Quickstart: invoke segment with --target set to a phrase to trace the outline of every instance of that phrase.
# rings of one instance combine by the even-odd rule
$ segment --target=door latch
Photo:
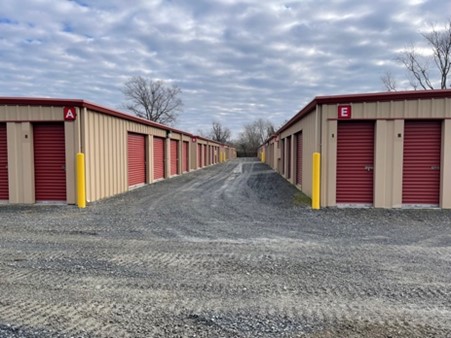
[[[369,172],[374,170],[374,167],[369,165],[368,165],[364,167],[365,170]]]

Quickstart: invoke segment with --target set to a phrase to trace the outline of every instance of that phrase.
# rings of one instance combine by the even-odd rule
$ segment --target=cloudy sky
[[[404,70],[395,60],[397,53],[412,42],[422,44],[420,33],[431,23],[442,25],[451,17],[451,0],[285,0],[2,0],[0,10],[0,96],[26,96],[80,98],[114,108],[119,107],[124,99],[120,89],[126,80],[137,75],[163,80],[181,87],[184,110],[177,122],[176,127],[195,133],[200,129],[208,129],[213,120],[221,121],[237,135],[243,125],[260,117],[269,118],[276,126],[280,125],[316,96],[333,94],[384,91],[380,76],[389,70],[397,80],[399,89],[408,89]]]

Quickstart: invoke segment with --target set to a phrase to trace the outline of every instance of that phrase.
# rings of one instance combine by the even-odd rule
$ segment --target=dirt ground
[[[72,206],[18,206],[0,205],[0,337],[451,337],[451,210],[429,210],[325,209],[316,212],[298,202],[298,191],[269,168],[253,159],[239,159],[144,187],[123,195],[93,204],[81,211]]]

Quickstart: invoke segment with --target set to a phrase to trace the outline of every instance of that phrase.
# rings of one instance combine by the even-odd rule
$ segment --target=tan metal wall
[[[0,105],[0,122],[6,122],[7,130],[9,197],[9,203],[35,203],[34,164],[33,129],[33,123],[42,122],[60,122],[64,123],[65,136],[67,204],[76,204],[76,180],[75,163],[76,153],[81,152],[85,153],[86,185],[86,194],[87,202],[91,202],[128,191],[127,152],[127,138],[128,132],[132,132],[146,135],[147,159],[147,183],[153,182],[153,136],[166,138],[166,159],[165,163],[166,177],[170,177],[170,138],[179,140],[179,152],[181,156],[183,141],[189,142],[188,160],[190,164],[189,171],[197,167],[197,142],[193,142],[191,135],[172,131],[169,139],[167,130],[133,121],[127,120],[113,115],[76,107],[77,117],[75,121],[64,121],[64,108],[60,106],[16,105]],[[219,163],[220,145],[213,142],[198,139],[199,143],[211,146],[214,154],[214,162]],[[179,172],[182,172],[182,161],[179,161]]]
[[[290,136],[291,140],[291,148],[285,150],[287,155],[287,156],[284,156],[286,172],[287,172],[288,154],[291,158],[291,177],[288,181],[293,184],[296,184],[295,167],[296,169],[296,156],[295,152],[296,148],[296,144],[294,135],[302,130],[303,138],[302,181],[302,185],[297,187],[307,195],[311,197],[312,185],[312,156],[314,152],[320,151],[320,128],[319,111],[315,111],[305,117],[280,134],[279,137],[286,141]],[[284,142],[286,148],[287,142]],[[277,157],[280,158],[281,154]],[[282,175],[285,177],[288,175]]]
[[[81,130],[82,138],[82,150],[85,154],[86,178],[86,193],[87,203],[128,191],[127,152],[127,132],[133,132],[147,135],[147,183],[151,183],[153,179],[153,136],[166,137],[166,130],[160,129],[89,110],[84,109],[80,117],[82,126]],[[169,156],[168,150],[165,157]]]
[[[358,103],[352,105],[352,120],[361,119],[375,120],[374,184],[374,207],[397,208],[402,206],[403,145],[404,123],[405,119],[439,119],[443,121],[442,128],[441,184],[440,207],[445,208],[451,208],[451,169],[451,110],[451,99],[422,99],[422,100]],[[322,113],[321,162],[321,206],[336,206],[336,166],[337,160],[336,156],[337,146],[336,140],[337,134],[337,104],[319,106]]]
[[[198,137],[196,144],[198,144],[202,145],[202,147],[201,152],[202,150],[201,158],[205,157],[204,156],[204,146],[206,146],[208,142],[202,139],[199,139]],[[197,147],[196,150],[196,162],[195,164],[197,169],[203,168],[201,167],[203,166],[199,167],[198,165],[197,158],[199,155],[197,152]],[[204,167],[207,166],[207,163],[206,159],[203,159],[202,164],[205,164]]]
[[[199,140],[197,139],[196,138],[196,142],[191,142],[190,145],[190,168],[191,170],[195,170],[199,169],[198,162],[198,145]]]
[[[64,122],[64,116],[63,107],[23,106],[2,105],[0,108],[0,122],[6,122],[7,128],[8,164],[9,196],[9,203],[35,203],[34,164],[33,127],[33,123],[44,122],[63,122],[65,131],[66,175],[66,194],[67,203],[74,204],[76,199],[75,164],[75,155],[79,148],[79,121]],[[77,108],[77,114],[79,114],[79,109]]]

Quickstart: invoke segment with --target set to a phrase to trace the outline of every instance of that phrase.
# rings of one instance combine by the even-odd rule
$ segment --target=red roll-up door
[[[200,144],[198,144],[198,150],[197,154],[198,158],[198,168],[201,168],[202,166],[202,145]]]
[[[178,169],[179,155],[178,146],[179,142],[176,140],[171,140],[170,143],[171,155],[170,153],[171,163],[171,168],[170,173],[171,171],[171,176],[179,174],[178,173]]]
[[[65,142],[64,123],[43,123],[33,125],[34,156],[35,178],[35,197],[36,201],[64,201],[67,199],[66,194],[66,177]]]
[[[287,138],[286,147],[287,165],[287,178],[290,179],[291,177],[291,162],[292,158],[291,147],[291,137],[289,137]]]
[[[280,160],[280,167],[279,165],[282,175],[285,175],[285,139],[282,139],[280,142],[280,151],[281,155]]]
[[[402,204],[425,204],[438,205],[440,196],[440,177],[441,155],[441,121],[405,121],[404,132],[403,176]]]
[[[164,168],[165,150],[165,139],[163,138],[158,137],[154,137],[153,140],[153,151],[154,149],[153,157],[154,161],[153,162],[154,168],[153,173],[154,171],[154,180],[156,180],[164,178],[165,172]]]
[[[7,143],[6,124],[2,123],[0,126],[0,200],[9,200],[8,174],[8,164],[7,147]]]
[[[187,172],[189,168],[189,155],[188,157],[189,151],[189,143],[184,141],[183,143],[182,152],[183,152],[182,157],[182,170],[183,172]]]
[[[338,122],[337,141],[337,170],[336,203],[358,203],[373,204],[374,146],[374,122],[370,121],[358,121],[356,122]]]
[[[140,134],[128,133],[128,185],[133,186],[146,183],[146,145],[145,136]]]
[[[208,162],[207,151],[207,145],[204,145],[204,155],[203,160],[204,166],[207,166],[208,165],[207,160]]]
[[[296,184],[301,185],[302,183],[302,148],[303,142],[302,133],[298,133],[297,135],[296,133]]]

